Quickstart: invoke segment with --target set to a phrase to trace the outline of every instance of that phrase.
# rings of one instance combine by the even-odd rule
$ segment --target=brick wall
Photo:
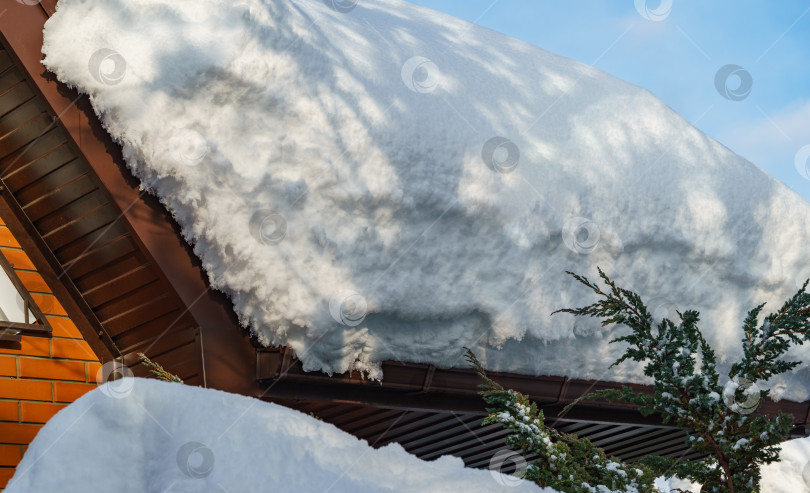
[[[44,280],[36,271],[32,263],[0,218],[0,251],[14,267],[17,274],[51,324],[54,332],[50,338],[23,336],[21,343],[8,343],[0,341],[0,491],[4,488],[13,475],[16,467],[29,444],[46,421],[62,408],[96,386],[96,375],[100,367],[98,360]]]

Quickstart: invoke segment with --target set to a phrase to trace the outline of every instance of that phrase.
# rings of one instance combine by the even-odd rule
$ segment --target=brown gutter
[[[17,2],[6,2],[4,15],[0,15],[0,30],[4,43],[16,57],[24,73],[48,107],[49,112],[57,117],[73,145],[85,157],[112,200],[124,213],[120,220],[133,232],[132,236],[180,297],[200,328],[204,347],[203,362],[208,386],[248,394],[255,390],[256,382],[248,376],[255,374],[255,358],[247,337],[241,331],[233,313],[231,302],[221,293],[210,290],[199,260],[183,239],[174,220],[156,198],[139,190],[139,181],[133,177],[122,158],[120,146],[113,142],[96,117],[88,98],[58,82],[41,64],[42,30],[49,14],[54,11],[55,1],[44,1],[38,6],[30,6]]]
[[[257,377],[266,388],[254,396],[268,399],[306,399],[330,402],[352,403],[406,410],[441,410],[480,413],[484,413],[484,403],[478,394],[480,379],[473,370],[436,368],[432,365],[392,362],[382,363],[384,378],[381,382],[365,380],[358,374],[347,374],[331,376],[318,372],[304,372],[300,361],[290,358],[291,351],[286,348],[270,348],[257,351]],[[573,379],[554,376],[532,376],[510,373],[490,372],[489,376],[505,387],[525,394],[545,411],[547,419],[554,420],[566,405],[591,392],[628,386],[638,393],[652,395],[652,388],[646,385]],[[661,425],[660,416],[643,417],[633,405],[600,401],[582,401],[565,413],[565,419],[573,419],[647,425]],[[762,413],[774,416],[780,412],[793,415],[795,426],[805,426],[810,403],[765,400],[760,408]],[[424,382],[431,382],[427,388]]]

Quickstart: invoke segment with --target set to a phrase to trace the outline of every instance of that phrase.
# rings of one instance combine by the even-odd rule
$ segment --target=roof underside
[[[469,466],[486,467],[494,453],[504,448],[505,431],[498,425],[480,426],[486,411],[477,391],[478,379],[471,371],[438,369],[433,366],[384,362],[384,382],[367,382],[358,376],[305,373],[288,349],[257,349],[239,328],[229,301],[209,288],[196,257],[180,236],[175,223],[154,197],[145,196],[123,162],[120,150],[99,125],[87,98],[58,83],[40,66],[42,27],[55,2],[48,0],[34,7],[11,1],[0,21],[3,47],[0,51],[0,213],[102,361],[121,357],[140,376],[147,372],[137,361],[136,352],[144,352],[192,385],[203,385],[277,402],[317,416],[378,446],[396,441],[418,456],[429,460],[448,453],[462,457]],[[563,406],[589,391],[615,386],[609,383],[516,375],[492,374],[503,385],[525,393],[538,402],[553,426],[589,438],[612,454],[631,462],[646,454],[690,456],[683,432],[661,424],[656,416],[644,418],[632,407],[602,403],[581,404],[562,417],[556,416]],[[793,415],[797,433],[803,434],[809,404],[767,402],[762,408],[771,414],[780,409]]]
[[[379,447],[394,442],[401,444],[407,451],[425,460],[432,460],[444,455],[452,454],[463,459],[468,467],[487,468],[494,454],[507,448],[505,440],[508,433],[501,425],[491,424],[482,427],[485,416],[479,413],[414,411],[371,407],[358,405],[307,401],[294,402],[282,401],[284,405],[318,417]],[[560,431],[588,438],[597,446],[603,448],[607,454],[618,457],[628,462],[633,462],[648,454],[664,455],[690,459],[699,457],[687,449],[684,432],[674,428],[568,419],[549,419],[548,424]],[[537,457],[530,455],[524,457],[529,462]]]
[[[51,116],[7,51],[0,52],[0,176],[5,204],[18,221],[27,225],[25,239],[45,248],[38,248],[57,277],[58,283],[72,292],[74,304],[82,311],[82,318],[98,337],[111,355],[122,356],[129,362],[133,354],[150,348],[149,352],[173,362],[174,369],[192,383],[199,383],[199,358],[195,357],[196,325],[180,300],[154,263],[140,248],[117,207],[82,155],[71,143],[67,133]]]
[[[484,402],[478,394],[479,377],[470,369],[441,369],[428,365],[383,362],[384,380],[379,382],[365,380],[359,375],[346,374],[332,377],[319,373],[306,373],[287,348],[271,348],[257,352],[257,376],[264,387],[257,397],[313,414],[377,446],[397,441],[417,456],[429,460],[448,453],[461,457],[469,467],[486,467],[494,454],[505,447],[506,433],[500,425],[480,426],[486,414]],[[624,404],[599,401],[583,401],[564,412],[566,406],[589,392],[620,387],[618,383],[576,380],[551,376],[530,376],[491,372],[490,377],[505,387],[524,393],[544,411],[548,426],[589,439],[609,453],[631,463],[646,455],[674,456],[689,459],[698,457],[686,445],[686,433],[672,426],[662,424],[659,416],[642,416],[636,408]],[[777,404],[766,399],[759,411],[773,415],[781,411],[794,415],[793,437],[805,436],[804,425],[809,404],[783,401]],[[639,393],[652,393],[651,386],[626,384]]]

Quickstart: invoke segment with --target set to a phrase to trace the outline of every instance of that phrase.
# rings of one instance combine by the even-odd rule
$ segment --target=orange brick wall
[[[0,341],[0,491],[4,488],[12,476],[27,447],[43,424],[54,414],[89,390],[96,387],[96,375],[100,366],[97,358],[61,305],[0,218],[0,251],[14,267],[17,274],[49,321],[53,329],[52,338],[23,336],[21,343],[7,343]]]

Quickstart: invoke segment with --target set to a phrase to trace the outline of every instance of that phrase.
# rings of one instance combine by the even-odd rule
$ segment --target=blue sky
[[[453,15],[528,42],[550,51],[594,66],[618,77],[648,89],[698,128],[757,165],[810,200],[810,25],[810,0],[751,1],[645,0],[568,0],[563,2],[547,0],[410,0],[415,3]],[[750,75],[750,92],[731,100],[722,96],[714,83],[718,70],[729,64],[737,65]],[[731,74],[724,87],[733,93],[741,88],[742,79]]]

